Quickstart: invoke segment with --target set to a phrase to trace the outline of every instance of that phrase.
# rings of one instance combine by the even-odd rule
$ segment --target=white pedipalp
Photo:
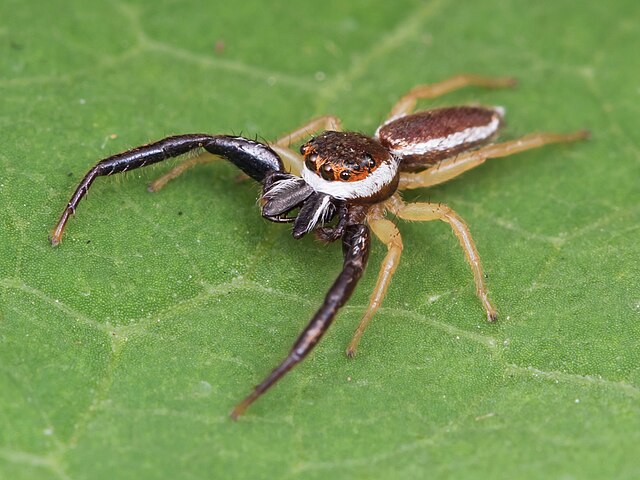
[[[330,205],[331,198],[328,196],[324,196],[320,205],[315,211],[313,216],[306,229],[306,232],[311,232],[315,227],[320,220],[324,221],[326,213]]]
[[[281,180],[274,183],[271,187],[264,195],[265,198],[269,198],[275,196],[279,193],[296,188],[300,185],[300,177],[294,177]]]

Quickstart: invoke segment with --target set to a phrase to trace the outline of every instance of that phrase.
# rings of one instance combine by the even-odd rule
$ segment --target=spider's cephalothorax
[[[267,145],[246,138],[221,135],[191,134],[171,137],[109,157],[97,163],[85,176],[76,189],[53,232],[51,241],[54,246],[60,242],[66,223],[96,177],[123,172],[192,152],[203,152],[228,159],[249,176],[262,184],[261,208],[263,217],[274,222],[293,223],[293,237],[298,238],[312,231],[322,240],[329,242],[342,239],[344,261],[341,271],[329,290],[322,304],[293,346],[289,354],[231,413],[234,419],[308,354],[320,339],[333,320],[339,308],[349,299],[367,263],[371,232],[388,247],[370,302],[347,350],[348,356],[353,356],[363,332],[381,303],[399,260],[403,248],[400,234],[394,223],[385,217],[387,212],[399,218],[417,221],[441,220],[449,224],[460,243],[473,274],[477,294],[490,322],[497,318],[496,310],[489,301],[477,250],[466,223],[451,209],[440,203],[404,203],[396,191],[426,187],[442,183],[492,158],[502,157],[551,143],[566,142],[587,138],[587,131],[564,134],[542,133],[499,144],[488,144],[498,133],[504,112],[500,107],[450,107],[413,113],[417,99],[431,98],[465,86],[504,87],[514,85],[513,80],[464,75],[437,84],[418,86],[401,98],[391,111],[388,119],[371,137],[358,133],[340,131],[340,120],[331,116],[320,117],[274,142]],[[206,156],[191,157],[151,184],[148,189],[155,191],[193,165],[210,161],[216,157]],[[303,144],[298,155],[289,146],[324,128],[322,133]]]
[[[356,203],[373,204],[387,199],[396,191],[399,178],[399,161],[376,139],[359,133],[349,132],[326,131],[301,146],[300,151],[304,156],[304,166],[302,170],[302,178],[316,191],[324,193],[336,198]]]

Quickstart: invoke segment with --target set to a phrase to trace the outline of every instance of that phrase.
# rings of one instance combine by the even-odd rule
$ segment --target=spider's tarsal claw
[[[52,233],[49,237],[52,247],[57,247],[61,242],[61,241],[66,223],[72,211],[68,207],[64,210],[60,219],[56,225]]]
[[[487,321],[490,323],[497,321],[498,317],[498,312],[489,300],[486,291],[478,291],[478,295],[483,303],[486,313],[487,317]]]
[[[356,351],[357,351],[355,346],[349,346],[346,350],[346,356],[349,358],[354,358],[356,355]]]
[[[516,78],[512,77],[502,77],[495,80],[497,80],[496,84],[497,83],[501,83],[502,84],[497,86],[501,87],[499,86],[509,87],[515,87],[518,85],[518,81]]]
[[[592,138],[592,133],[589,129],[584,129],[576,132],[571,140],[588,140]]]
[[[346,350],[346,356],[349,358],[354,358],[356,355],[358,346],[363,333],[365,329],[359,327],[355,333]]]
[[[237,421],[238,417],[244,414],[250,405],[259,397],[274,383],[296,363],[296,361],[292,361],[291,357],[288,357],[280,366],[276,367],[269,377],[259,385],[247,396],[240,402],[238,403],[230,413],[230,418],[235,421]]]
[[[239,404],[231,411],[229,415],[230,417],[233,421],[237,421],[239,416],[243,415],[248,405],[245,405],[246,401],[245,403],[244,401]]]

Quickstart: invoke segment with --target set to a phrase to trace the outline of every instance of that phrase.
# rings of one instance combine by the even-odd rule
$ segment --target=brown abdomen
[[[496,135],[502,122],[503,110],[498,107],[492,108],[463,106],[437,109],[420,112],[395,119],[381,126],[376,133],[381,143],[396,156],[401,157],[400,170],[405,171],[417,171],[428,167],[444,159],[487,142]]]

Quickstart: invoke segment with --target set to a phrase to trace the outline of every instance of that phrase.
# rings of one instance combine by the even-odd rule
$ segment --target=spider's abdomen
[[[496,135],[501,125],[504,112],[499,106],[494,108],[462,106],[437,109],[415,113],[392,120],[379,127],[376,134],[381,144],[393,154],[401,158],[401,171],[414,171],[423,169],[441,160],[489,141]]]

